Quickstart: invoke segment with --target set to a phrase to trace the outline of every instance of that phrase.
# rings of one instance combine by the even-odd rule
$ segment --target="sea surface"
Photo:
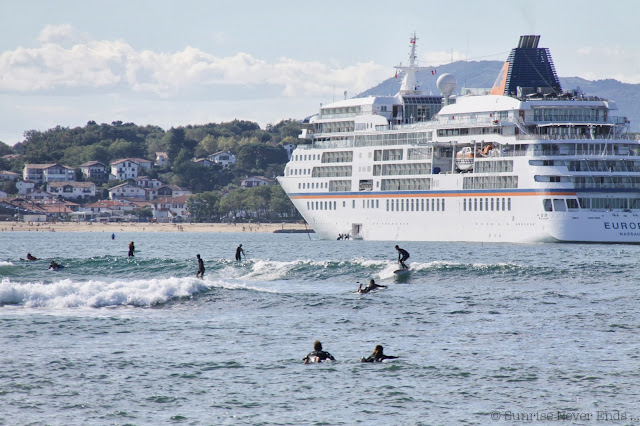
[[[489,424],[640,424],[640,247],[630,245],[496,244],[341,241],[320,241],[306,234],[186,233],[115,233],[115,240],[107,233],[0,232],[0,424],[33,425],[286,424],[484,425]],[[301,362],[317,338],[337,361],[307,365]],[[396,243],[410,252],[410,275],[398,278],[393,272],[397,267]],[[400,358],[379,363],[360,363],[380,343],[386,353]],[[368,294],[357,294],[357,287],[371,278],[388,287]],[[206,266],[204,280],[196,279],[196,254],[201,254]],[[242,242],[247,258],[238,264],[233,259],[236,246]],[[66,267],[58,272],[46,269],[52,258]],[[136,257],[127,258],[128,242],[135,241]],[[23,261],[29,251],[41,260]]]

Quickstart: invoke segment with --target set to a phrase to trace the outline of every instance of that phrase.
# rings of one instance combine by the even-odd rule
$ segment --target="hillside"
[[[615,101],[619,109],[619,114],[628,117],[631,121],[631,131],[636,132],[640,131],[640,84],[627,84],[611,79],[591,81],[576,77],[559,77],[563,90],[574,89],[578,87],[587,95],[594,95]],[[503,62],[499,61],[470,61],[468,62],[456,62],[441,66],[436,68],[436,74],[432,75],[431,71],[422,71],[417,73],[417,79],[423,92],[439,93],[436,87],[436,81],[438,76],[445,73],[450,73],[454,75],[458,82],[457,94],[461,87],[474,88],[491,88]],[[397,79],[392,77],[382,82],[378,85],[362,93],[357,97],[363,97],[371,95],[393,95],[399,91],[401,80],[400,74]]]

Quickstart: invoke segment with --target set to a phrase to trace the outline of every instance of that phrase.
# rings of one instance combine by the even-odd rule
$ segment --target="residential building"
[[[121,198],[127,198],[146,199],[146,190],[134,184],[128,183],[124,183],[119,185],[115,186],[109,190],[109,199],[113,200]]]
[[[214,165],[215,163],[206,158],[198,158],[200,159],[195,159],[192,161],[196,164],[202,165],[206,167],[210,167]]]
[[[18,179],[19,175],[19,174],[9,171],[0,171],[0,180],[14,180]]]
[[[25,180],[24,181],[20,181],[16,182],[16,186],[18,190],[18,194],[22,195],[26,195],[27,194],[35,189],[35,183],[31,181]]]
[[[167,165],[168,165],[168,153],[164,152],[157,152],[155,153],[156,155],[155,166],[159,167],[163,167]]]
[[[147,198],[151,200],[157,197],[173,197],[192,194],[191,191],[187,190],[176,185],[164,185],[160,187],[155,189],[150,194],[150,198]]]
[[[37,200],[54,200],[58,197],[45,191],[39,190],[34,190],[25,195],[25,198],[32,201]]]
[[[228,152],[224,151],[220,151],[215,153],[208,156],[207,159],[212,162],[221,165],[224,169],[236,163],[236,156]]]
[[[252,176],[241,181],[241,187],[245,188],[258,187],[256,186],[270,185],[275,183],[275,181],[271,179],[269,179],[263,176]]]
[[[147,176],[141,176],[135,179],[134,180],[136,185],[146,189],[152,188],[156,188],[160,187],[164,185],[163,182],[160,181],[156,179],[152,179]]]
[[[190,213],[187,207],[187,201],[193,195],[181,195],[183,196],[171,197],[160,197],[153,200],[153,218],[160,222],[166,222],[177,219],[184,220],[188,219],[190,217]]]
[[[37,183],[54,182],[66,182],[73,181],[75,177],[75,173],[74,169],[66,166],[62,166],[55,163],[49,164],[25,164],[23,171],[23,179],[33,181]]]
[[[124,180],[137,178],[140,174],[142,170],[151,168],[151,161],[145,159],[135,158],[126,158],[111,162],[111,170],[110,179]]]
[[[95,197],[96,193],[96,185],[92,182],[50,182],[47,186],[47,191],[54,195],[69,199],[69,198],[78,199],[86,199]]]
[[[291,156],[297,145],[292,143],[284,143],[286,144],[282,144],[283,149],[285,150],[288,156],[288,160],[291,160]]]
[[[109,176],[108,167],[104,164],[97,161],[90,161],[80,165],[79,167],[82,171],[84,177],[91,180],[98,182],[106,182]]]

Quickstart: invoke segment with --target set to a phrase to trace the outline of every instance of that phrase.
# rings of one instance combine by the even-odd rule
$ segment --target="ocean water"
[[[0,424],[104,425],[321,424],[555,424],[559,420],[569,424],[640,424],[640,247],[625,245],[398,243],[410,252],[411,274],[399,279],[392,273],[397,267],[394,242],[320,241],[306,234],[118,233],[113,241],[108,233],[1,232],[0,247]],[[337,361],[305,366],[301,361],[318,338]],[[359,363],[378,344],[400,358],[379,363]],[[361,295],[355,289],[372,278],[388,288]],[[205,280],[195,279],[198,252],[206,262]],[[247,260],[233,262],[235,247],[242,242]],[[51,258],[67,266],[58,272],[46,269]],[[128,241],[136,241],[136,257],[127,258]],[[20,260],[28,251],[42,260],[30,262]]]

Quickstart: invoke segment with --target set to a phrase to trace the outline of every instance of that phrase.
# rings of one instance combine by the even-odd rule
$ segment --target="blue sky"
[[[521,34],[541,34],[540,46],[550,48],[559,76],[593,79],[614,78],[627,83],[640,83],[640,33],[637,29],[640,1],[548,0],[447,1],[276,1],[130,0],[88,1],[84,0],[28,1],[4,1],[0,8],[0,140],[11,145],[22,140],[24,131],[31,129],[43,130],[55,126],[82,126],[89,120],[109,123],[117,120],[168,127],[240,119],[256,121],[262,126],[289,118],[301,118],[317,112],[318,106],[340,96],[345,90],[352,96],[395,74],[393,66],[406,59],[410,33],[418,33],[418,56],[421,65],[435,66],[455,60],[505,60]]]

